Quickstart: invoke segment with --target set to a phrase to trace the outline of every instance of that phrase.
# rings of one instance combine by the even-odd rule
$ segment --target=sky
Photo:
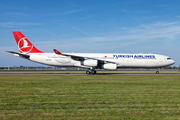
[[[180,13],[180,0],[0,0],[0,67],[15,66],[44,66],[41,64],[35,63],[15,56],[5,51],[12,51],[19,52],[18,48],[13,35],[11,31],[20,31],[32,42],[35,47],[44,52],[52,53],[53,49],[57,49],[61,52],[68,53],[138,53],[149,53],[160,54],[168,56],[177,62],[172,66],[180,66]]]

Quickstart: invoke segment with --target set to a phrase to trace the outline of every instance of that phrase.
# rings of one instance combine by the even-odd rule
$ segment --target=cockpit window
[[[167,58],[167,60],[171,60],[171,58]]]

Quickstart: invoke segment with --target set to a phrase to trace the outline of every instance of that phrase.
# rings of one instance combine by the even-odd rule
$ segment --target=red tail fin
[[[20,32],[13,32],[13,34],[17,43],[19,50],[21,53],[43,53],[43,52],[34,47],[32,43]]]

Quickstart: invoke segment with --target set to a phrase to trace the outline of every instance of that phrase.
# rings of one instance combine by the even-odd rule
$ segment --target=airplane
[[[53,49],[55,53],[45,53],[37,49],[21,32],[17,31],[13,31],[13,34],[18,46],[20,53],[11,51],[6,51],[13,54],[16,56],[35,62],[47,65],[61,67],[76,67],[87,68],[86,74],[96,74],[96,69],[116,70],[119,68],[157,68],[156,74],[159,74],[159,68],[169,66],[175,63],[175,61],[170,58],[170,57],[162,55],[156,54],[142,54],[144,53],[133,54],[127,53],[129,54],[121,53],[62,53],[55,49]]]

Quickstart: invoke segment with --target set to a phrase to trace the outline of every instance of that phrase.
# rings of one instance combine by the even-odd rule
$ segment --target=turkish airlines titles
[[[128,58],[141,59],[156,59],[155,55],[113,55],[113,58],[117,58],[115,59],[122,58]]]

